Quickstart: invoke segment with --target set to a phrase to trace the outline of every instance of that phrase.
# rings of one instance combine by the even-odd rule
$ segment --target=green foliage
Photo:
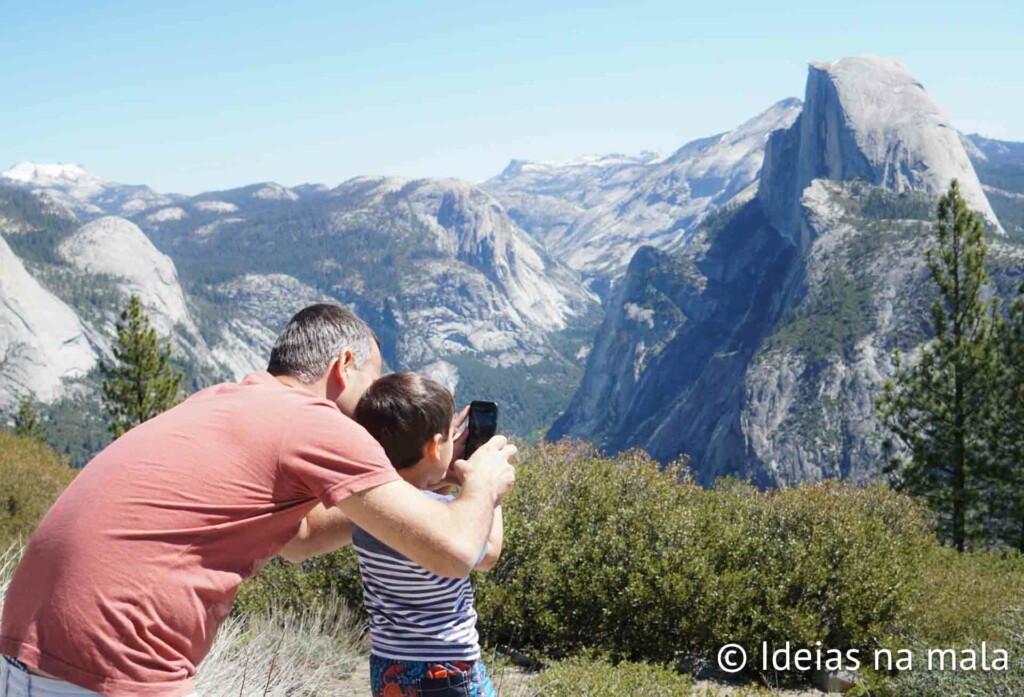
[[[104,376],[103,389],[104,406],[109,417],[110,428],[115,438],[175,405],[179,401],[180,385],[184,375],[172,367],[169,343],[161,352],[158,346],[157,335],[137,296],[133,294],[117,325],[118,345],[113,348],[115,365],[102,364],[101,369]]]
[[[856,342],[875,328],[870,285],[865,279],[853,279],[840,269],[835,269],[824,281],[807,302],[788,314],[765,344],[767,349],[791,349],[803,355],[812,363],[819,363],[833,356],[850,357]]]
[[[921,191],[910,190],[898,193],[861,181],[854,181],[849,184],[851,196],[845,203],[857,217],[879,220],[930,220],[933,214],[935,202],[931,196]]]
[[[999,321],[997,325],[998,342],[1004,359],[1002,376],[995,387],[993,398],[999,406],[994,415],[994,425],[990,443],[995,461],[995,485],[990,495],[996,513],[993,517],[993,523],[996,527],[996,537],[1024,552],[1024,282],[1021,282],[1017,298],[1012,303],[1008,319]]]
[[[29,439],[41,444],[46,444],[46,433],[41,419],[33,401],[27,397],[22,397],[19,403],[18,410],[15,415],[13,432],[17,436]]]
[[[333,553],[309,559],[295,566],[279,557],[274,559],[255,577],[242,585],[234,606],[236,613],[247,614],[262,613],[273,607],[299,610],[327,597],[337,597],[346,603],[358,617],[365,618],[366,612],[363,603],[361,580],[357,558],[350,546]]]
[[[519,467],[516,487],[505,503],[505,552],[493,572],[475,579],[482,634],[487,641],[556,657],[571,656],[590,646],[615,660],[670,661],[709,658],[723,644],[733,640],[749,648],[754,659],[761,641],[864,649],[883,643],[898,643],[908,632],[915,596],[913,582],[925,550],[933,543],[920,506],[882,487],[858,489],[842,484],[809,485],[786,491],[766,493],[730,481],[708,491],[691,484],[679,467],[664,470],[644,455],[633,452],[609,459],[584,446],[563,444],[530,450]]]
[[[59,495],[73,479],[74,471],[58,458],[54,452],[34,438],[27,438],[0,431],[0,482],[4,483],[0,497],[0,549],[5,548],[11,542],[27,538]]]
[[[841,483],[811,484],[784,491],[762,492],[728,479],[707,491],[692,484],[683,467],[662,468],[639,452],[606,458],[584,444],[543,444],[524,453],[515,488],[503,505],[506,524],[504,554],[493,571],[473,577],[483,641],[557,659],[596,653],[603,659],[558,661],[535,682],[557,690],[622,673],[623,685],[647,686],[644,680],[686,681],[663,666],[689,667],[711,658],[723,643],[740,642],[756,665],[761,642],[860,649],[865,655],[876,647],[897,648],[1008,640],[999,627],[1007,612],[1024,598],[1024,556],[990,552],[958,553],[936,542],[923,505],[883,487],[857,488]],[[358,564],[350,548],[296,565],[275,560],[242,588],[235,606],[239,615],[259,615],[274,607],[299,609],[326,597],[338,597],[360,612],[363,606]]]
[[[1003,641],[1006,637],[1001,626],[1006,613],[1024,600],[1024,554],[987,551],[958,553],[948,546],[932,545],[925,555],[917,584],[919,588],[912,612],[915,642],[937,646],[951,645],[969,640]]]
[[[919,363],[905,368],[900,353],[896,355],[897,372],[894,379],[885,383],[878,405],[879,416],[910,456],[909,460],[897,452],[888,470],[895,475],[895,485],[927,500],[939,517],[941,531],[961,552],[970,540],[981,540],[987,536],[982,495],[987,486],[990,463],[986,439],[997,406],[991,398],[999,381],[1001,359],[993,337],[996,308],[983,297],[989,278],[984,266],[987,250],[982,222],[960,195],[958,183],[954,180],[948,193],[939,200],[935,248],[928,250],[928,266],[942,298],[931,307],[934,340],[924,346]]]
[[[5,234],[5,239],[17,255],[26,262],[54,264],[63,264],[64,262],[57,250],[60,242],[71,234],[79,224],[75,218],[55,215],[47,210],[46,206],[34,193],[25,189],[0,185],[0,211],[6,219],[16,224],[22,230],[12,234]]]
[[[578,657],[552,663],[530,685],[532,693],[550,697],[659,697],[692,695],[693,686],[690,678],[664,666],[653,664],[624,662],[615,664],[606,660]]]
[[[904,672],[884,682],[872,693],[882,697],[948,697],[954,695],[984,695],[988,697],[1014,697],[1024,694],[1024,606],[1008,612],[997,622],[1005,638],[997,643],[987,643],[986,650],[989,662],[993,661],[994,649],[1000,648],[1008,652],[1009,664],[1008,670],[990,671],[982,670],[980,666],[981,646],[977,640],[955,645],[958,650],[973,649],[978,657],[979,668],[975,670],[927,670],[927,651],[938,645],[922,644],[915,653],[915,670]],[[945,645],[941,648],[953,648]]]

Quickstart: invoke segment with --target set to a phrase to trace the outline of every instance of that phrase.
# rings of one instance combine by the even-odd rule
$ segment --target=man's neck
[[[303,382],[294,376],[288,375],[278,375],[273,377],[287,387],[303,390],[321,398],[326,398],[326,385],[324,381],[320,381],[311,384]]]

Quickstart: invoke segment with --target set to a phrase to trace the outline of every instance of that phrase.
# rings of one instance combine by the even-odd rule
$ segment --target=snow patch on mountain
[[[173,203],[173,197],[160,194],[145,186],[129,185],[108,181],[76,164],[41,164],[23,162],[2,173],[0,177],[28,188],[85,218],[91,218],[107,214],[131,215],[152,208]]]

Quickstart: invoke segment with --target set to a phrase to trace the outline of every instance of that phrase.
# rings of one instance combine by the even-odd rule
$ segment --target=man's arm
[[[466,577],[474,567],[492,528],[495,508],[514,483],[514,469],[509,461],[518,451],[501,436],[496,436],[476,451],[470,461],[459,460],[452,465],[460,481],[461,493],[457,500],[447,504],[424,497],[419,490],[402,480],[390,482],[356,494],[339,502],[338,507],[348,518],[382,542],[431,572],[445,577]]]
[[[488,546],[484,556],[477,565],[476,569],[482,571],[488,571],[492,569],[500,557],[503,545],[503,519],[501,507],[497,506],[494,513],[491,532],[488,538]]]
[[[299,533],[279,552],[280,556],[292,563],[297,564],[311,557],[329,553],[352,543],[352,521],[338,508],[327,509],[322,504],[318,504],[301,523]]]

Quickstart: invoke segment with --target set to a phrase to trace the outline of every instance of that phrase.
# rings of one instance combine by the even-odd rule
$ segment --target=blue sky
[[[893,3],[756,2],[645,2],[597,4],[569,2],[332,2],[15,2],[0,0],[0,171],[20,160],[79,163],[105,178],[188,194],[273,179],[287,185],[313,181],[334,185],[356,174],[449,177],[478,181],[498,173],[511,158],[564,159],[585,154],[675,149],[686,141],[731,128],[782,98],[802,95],[807,63],[861,53],[885,54],[906,64],[963,131],[1024,142],[1024,3]]]

